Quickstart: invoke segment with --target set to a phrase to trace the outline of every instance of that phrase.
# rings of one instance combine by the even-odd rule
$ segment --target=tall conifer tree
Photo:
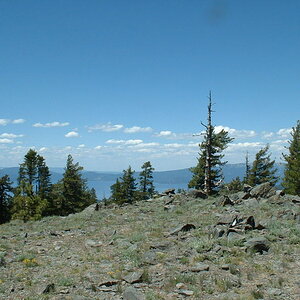
[[[286,162],[285,172],[284,173],[283,184],[282,184],[284,188],[287,193],[300,196],[300,120],[298,120],[296,127],[293,127],[291,134],[291,140],[289,141],[288,154],[283,154],[283,157]]]
[[[277,170],[277,169],[274,168],[275,160],[271,160],[270,156],[272,155],[268,153],[269,149],[269,145],[267,145],[267,146],[263,148],[256,154],[255,159],[249,172],[248,184],[252,186],[254,186],[262,183],[269,182],[273,185],[275,185],[278,180],[278,178],[275,174]]]
[[[188,185],[190,189],[191,188],[203,189],[209,195],[213,194],[216,190],[218,186],[219,181],[222,180],[222,168],[227,162],[222,160],[224,156],[222,153],[233,139],[229,137],[228,132],[221,130],[220,132],[216,133],[213,125],[211,116],[212,112],[212,105],[211,92],[209,96],[207,124],[200,123],[205,127],[204,139],[203,142],[199,145],[200,149],[198,163],[196,167],[190,169],[193,174],[192,178]]]
[[[1,224],[10,220],[11,216],[12,198],[12,190],[13,192],[12,183],[8,175],[6,175],[0,178],[0,224]]]
[[[153,173],[154,169],[151,164],[149,160],[142,165],[142,170],[139,175],[140,183],[140,190],[142,194],[142,197],[145,199],[151,198],[153,195],[155,190],[153,182]]]

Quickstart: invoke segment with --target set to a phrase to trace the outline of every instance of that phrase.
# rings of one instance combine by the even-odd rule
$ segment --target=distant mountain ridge
[[[188,168],[184,169],[165,171],[155,171],[153,174],[154,184],[157,190],[160,192],[168,188],[183,189],[187,189],[188,182],[191,180],[192,174]],[[105,196],[108,197],[110,194],[110,186],[115,183],[116,179],[122,176],[123,172],[107,172],[103,171],[99,172],[95,171],[82,171],[83,177],[87,179],[88,188],[95,188],[99,200]],[[237,177],[243,178],[245,174],[245,164],[240,163],[238,164],[228,164],[223,167],[224,181],[228,182]],[[7,174],[14,183],[15,186],[17,182],[19,167],[0,168],[0,175],[1,177]],[[50,168],[52,182],[55,183],[61,179],[64,169],[55,167],[57,168]],[[276,175],[282,178],[284,171],[284,164],[275,164],[277,171]],[[138,178],[139,174],[137,170],[134,177]]]

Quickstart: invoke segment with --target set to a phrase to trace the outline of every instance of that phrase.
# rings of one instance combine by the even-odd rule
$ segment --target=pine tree
[[[135,171],[132,170],[130,165],[128,168],[129,169],[123,170],[122,185],[122,187],[124,195],[124,199],[126,203],[133,203],[134,200],[136,200],[136,184],[135,179],[133,175]]]
[[[222,166],[228,162],[223,162],[222,159],[225,156],[221,153],[227,148],[227,145],[234,139],[229,137],[228,132],[222,130],[216,134],[211,118],[212,111],[211,92],[209,95],[208,114],[207,123],[206,125],[201,122],[201,123],[206,129],[203,142],[199,145],[200,149],[198,163],[196,167],[190,169],[194,175],[188,185],[190,189],[191,188],[203,189],[209,195],[215,192],[218,186],[218,182],[222,179]]]
[[[44,215],[49,215],[48,206],[52,199],[50,194],[51,188],[51,184],[49,168],[47,166],[43,157],[39,155],[34,149],[30,149],[24,157],[24,162],[20,164],[18,180],[18,186],[15,190],[13,201],[13,218],[21,218],[25,221],[32,219],[37,219]]]
[[[283,157],[286,162],[286,164],[283,181],[282,185],[283,185],[285,192],[291,194],[300,196],[300,122],[298,119],[296,127],[293,127],[291,134],[291,140],[289,141],[288,154],[283,154]]]
[[[193,174],[192,178],[188,185],[189,188],[193,188],[202,189],[209,195],[213,194],[216,190],[218,188],[219,182],[222,178],[222,168],[227,162],[222,160],[225,155],[221,153],[227,148],[227,145],[234,139],[229,137],[228,132],[222,130],[216,134],[211,118],[212,111],[211,92],[208,97],[209,98],[208,111],[208,119],[206,125],[201,123],[206,129],[203,142],[199,145],[200,149],[198,163],[196,167],[190,169]]]
[[[47,205],[47,200],[41,199],[38,195],[34,194],[32,185],[27,182],[22,181],[20,186],[16,187],[15,194],[13,199],[12,218],[15,219],[21,219],[25,222],[31,220],[39,220],[42,216],[45,210]]]
[[[275,185],[279,178],[275,176],[277,169],[274,169],[275,160],[272,161],[270,158],[271,154],[268,153],[269,149],[269,145],[267,145],[267,146],[263,148],[256,154],[255,159],[249,172],[249,178],[247,183],[252,186],[254,186],[262,183],[269,182],[273,185]]]
[[[193,176],[189,183],[188,182],[188,187],[191,188],[200,189],[204,189],[205,175],[205,159],[206,161],[205,150],[202,148],[205,147],[202,143],[200,145],[199,143],[200,151],[198,159],[197,157],[198,162],[196,166],[197,167],[190,168],[190,170],[193,174]]]
[[[223,190],[228,191],[226,192],[233,193],[238,192],[243,190],[243,182],[239,179],[241,178],[237,177],[233,179],[232,180],[232,181],[224,185]]]
[[[0,224],[1,224],[10,220],[11,216],[12,198],[12,190],[13,192],[12,183],[8,175],[6,175],[0,178]]]
[[[62,194],[60,212],[61,215],[66,215],[78,212],[84,209],[87,205],[85,197],[86,185],[86,181],[82,177],[82,173],[83,167],[80,166],[78,162],[74,163],[71,155],[68,155],[65,171],[63,175],[62,182]]]
[[[42,156],[38,155],[37,160],[37,192],[39,196],[43,199],[49,199],[52,185],[51,182],[51,175],[48,167],[46,164],[45,160]]]
[[[245,159],[245,175],[243,181],[243,183],[248,183],[249,180],[250,170],[249,158],[248,151],[247,151]]]
[[[119,180],[118,178],[115,183],[110,187],[111,191],[111,195],[110,200],[115,203],[120,204],[124,202],[125,202],[124,199],[125,196],[124,195],[122,184]]]
[[[153,198],[151,197],[153,196],[155,190],[153,182],[153,173],[154,169],[151,164],[149,160],[142,165],[142,170],[139,175],[140,183],[140,190],[142,194],[142,198],[145,199]]]
[[[18,185],[20,186],[22,181],[29,183],[32,187],[34,192],[42,198],[46,199],[49,195],[51,188],[51,178],[50,180],[51,175],[48,167],[46,164],[45,159],[41,156],[34,150],[30,149],[27,153],[24,158],[24,163],[20,164],[18,181]]]
[[[25,156],[23,166],[25,174],[25,180],[33,187],[37,177],[37,167],[38,155],[36,151],[32,149],[30,149]]]
[[[127,170],[123,170],[123,176],[119,179],[116,180],[116,183],[111,186],[111,198],[110,196],[111,201],[116,203],[120,205],[124,203],[132,203],[136,200],[138,199],[138,192],[136,188],[136,184],[134,176],[133,176],[135,171],[132,170],[130,165]]]

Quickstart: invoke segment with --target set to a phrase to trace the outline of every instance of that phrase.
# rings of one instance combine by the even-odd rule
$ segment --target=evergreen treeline
[[[153,173],[154,169],[149,160],[142,165],[142,170],[139,175],[139,184],[134,177],[134,172],[130,165],[127,170],[123,170],[123,176],[117,179],[115,184],[111,185],[111,194],[110,201],[116,203],[120,205],[124,203],[132,203],[135,201],[148,199],[152,197],[155,192],[155,188],[153,182]]]
[[[37,220],[45,216],[56,215],[60,215],[64,216],[69,214],[78,212],[98,200],[94,189],[89,190],[86,184],[86,180],[82,178],[81,172],[83,168],[78,163],[74,163],[72,156],[70,154],[68,157],[63,178],[55,184],[51,184],[51,175],[48,167],[46,164],[45,159],[34,150],[30,149],[25,156],[23,163],[20,163],[17,187],[13,188],[10,179],[8,175],[3,176],[0,180],[0,224],[8,221],[11,219],[20,219],[25,222],[31,220]]]

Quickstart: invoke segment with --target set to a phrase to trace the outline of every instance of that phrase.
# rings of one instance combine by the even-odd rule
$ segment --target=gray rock
[[[244,236],[239,233],[235,231],[229,231],[227,237],[228,241],[236,241],[244,239]]]
[[[100,241],[96,241],[89,239],[85,241],[85,246],[88,247],[93,247],[95,248],[103,246],[103,243]]]
[[[230,269],[230,264],[223,264],[221,267],[222,270],[226,270],[226,271]]]
[[[177,290],[178,294],[180,294],[186,296],[193,296],[194,294],[195,293],[191,290],[186,290],[182,289],[178,291]]]
[[[134,271],[136,272],[132,272],[124,276],[123,277],[123,278],[126,282],[131,284],[141,282],[142,280],[143,275],[143,271]]]
[[[161,195],[174,195],[175,193],[175,188],[171,188],[169,189],[168,189],[161,193]]]
[[[123,299],[126,300],[145,300],[145,296],[139,291],[133,287],[127,287],[124,292],[123,295]]]
[[[272,186],[270,182],[265,182],[267,183],[263,183],[259,185],[258,185],[251,189],[250,193],[251,197],[258,198],[268,198],[275,195],[276,193],[276,189]]]
[[[206,199],[207,197],[206,193],[204,191],[197,189],[191,189],[193,190],[189,190],[187,193],[187,196],[193,198],[197,198]]]
[[[209,271],[209,267],[210,269],[209,265],[202,263],[197,263],[196,265],[190,268],[190,271],[194,272],[198,272]]]
[[[216,202],[217,205],[223,206],[230,205],[234,205],[234,202],[226,195],[224,195],[220,197],[219,198]]]
[[[148,251],[144,253],[142,259],[144,263],[153,265],[157,263],[157,257],[155,252],[153,251]]]
[[[215,238],[219,238],[223,236],[227,230],[227,226],[222,225],[219,225],[215,226],[212,232],[212,236]]]
[[[196,229],[196,226],[192,224],[185,224],[185,225],[178,227],[173,230],[168,234],[171,235],[176,235],[180,232],[185,232],[189,231],[193,229]]]
[[[154,243],[150,245],[150,249],[165,250],[169,248],[170,247],[170,243],[166,242],[156,242],[158,243]]]
[[[262,237],[255,237],[257,238],[253,238],[249,239],[245,244],[247,253],[248,252],[250,252],[263,254],[264,252],[268,252],[270,247],[270,243],[266,238]]]
[[[254,198],[250,198],[246,200],[243,202],[247,207],[257,207],[259,204],[258,200]]]

